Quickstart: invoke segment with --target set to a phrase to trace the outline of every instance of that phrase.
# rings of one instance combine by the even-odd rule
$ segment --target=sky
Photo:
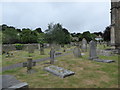
[[[41,31],[45,31],[48,27],[48,24],[51,23],[59,23],[70,32],[73,33],[73,32],[80,33],[85,32],[83,31],[97,32],[104,31],[106,27],[110,25],[110,2],[6,2],[2,3],[2,24],[6,24],[9,26],[14,26],[14,27],[22,29],[23,28],[29,28],[33,30],[40,27],[43,30]]]

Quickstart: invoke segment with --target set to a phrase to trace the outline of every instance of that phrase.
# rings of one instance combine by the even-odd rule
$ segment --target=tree
[[[106,27],[105,31],[104,29],[103,37],[104,41],[108,41],[106,42],[110,41],[110,27]]]
[[[42,28],[36,28],[34,31],[38,33],[43,33],[41,29]]]
[[[3,43],[10,44],[18,43],[20,39],[18,35],[18,31],[13,27],[12,26],[8,27],[7,25],[2,25],[2,39]]]
[[[46,36],[46,41],[49,43],[54,43],[61,44],[65,44],[70,42],[70,34],[67,29],[63,28],[62,29],[62,25],[58,23],[56,24],[51,23],[49,24],[48,25],[48,29],[44,32],[46,32],[45,36],[46,34],[45,38]]]
[[[21,40],[21,42],[24,43],[37,43],[37,35],[33,30],[32,32],[29,28],[25,29],[26,28],[22,29],[21,36],[20,34]]]

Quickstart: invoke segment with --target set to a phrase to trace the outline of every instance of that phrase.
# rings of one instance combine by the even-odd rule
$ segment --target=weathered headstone
[[[32,56],[32,53],[34,53],[34,47],[33,46],[29,44],[28,46],[27,44],[27,50],[30,57]]]
[[[51,66],[45,67],[44,70],[49,72],[53,74],[54,75],[58,76],[62,78],[64,78],[71,75],[74,75],[75,73],[69,70],[67,70],[63,68],[52,65]]]
[[[14,77],[15,76],[9,75],[1,75],[2,79],[2,90],[13,90],[24,89],[29,87],[27,83],[25,82],[21,82]]]
[[[27,67],[27,73],[34,73],[35,71],[31,68],[36,65],[36,62],[33,62],[31,57],[28,57],[28,58],[27,62],[25,62],[23,63],[23,67]]]
[[[50,64],[54,64],[54,60],[55,52],[54,48],[52,47],[50,51]]]
[[[96,49],[96,45],[95,41],[91,40],[89,44],[90,51],[89,52],[89,59],[93,60],[94,59],[98,58],[97,55]]]
[[[40,44],[40,54],[43,55],[44,55],[44,44]]]
[[[82,43],[81,48],[83,52],[86,52],[87,50],[87,41],[84,37],[82,40]]]
[[[77,46],[73,49],[73,53],[75,57],[82,57],[81,54],[81,52],[79,46]]]

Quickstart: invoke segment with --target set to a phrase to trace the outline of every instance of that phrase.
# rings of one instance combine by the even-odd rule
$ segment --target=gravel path
[[[14,64],[9,66],[3,67],[2,68],[2,72],[5,71],[9,70],[20,67],[23,67],[23,61],[22,63]],[[48,57],[46,58],[45,58],[33,60],[34,61],[38,62],[47,60],[51,59]],[[72,53],[65,53],[65,54],[54,56],[57,57],[68,55]]]

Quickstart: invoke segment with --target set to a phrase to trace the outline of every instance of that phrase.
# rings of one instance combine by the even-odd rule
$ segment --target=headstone
[[[44,44],[40,44],[40,54],[43,55],[44,55]]]
[[[97,49],[97,55],[110,56],[114,55],[113,54],[112,51],[107,50],[103,50]]]
[[[28,61],[23,63],[23,67],[27,67],[27,73],[34,73],[35,71],[31,68],[36,65],[36,62],[33,62],[31,57],[28,57]]]
[[[106,63],[111,63],[116,61],[113,60],[107,60],[97,59],[93,59],[93,61]]]
[[[75,57],[82,57],[81,54],[81,52],[79,46],[77,46],[73,49],[73,53]]]
[[[24,89],[29,87],[27,83],[25,82],[21,82],[14,77],[15,76],[9,75],[4,75],[0,76],[2,77],[2,90],[13,90]]]
[[[86,52],[87,50],[87,42],[85,38],[82,39],[82,44],[81,48],[83,52]]]
[[[63,68],[52,65],[51,66],[45,67],[44,70],[49,72],[53,74],[54,75],[58,76],[62,78],[64,78],[71,75],[74,75],[75,73],[69,70],[67,70]]]
[[[61,55],[63,53],[59,52],[55,52],[55,55]]]
[[[34,53],[34,47],[33,46],[29,44],[27,47],[28,53]]]
[[[89,52],[89,59],[93,60],[94,59],[98,58],[97,55],[96,49],[96,45],[95,41],[91,40],[89,44],[90,51]]]
[[[54,48],[52,47],[50,51],[50,64],[54,64],[54,60],[55,52]]]

